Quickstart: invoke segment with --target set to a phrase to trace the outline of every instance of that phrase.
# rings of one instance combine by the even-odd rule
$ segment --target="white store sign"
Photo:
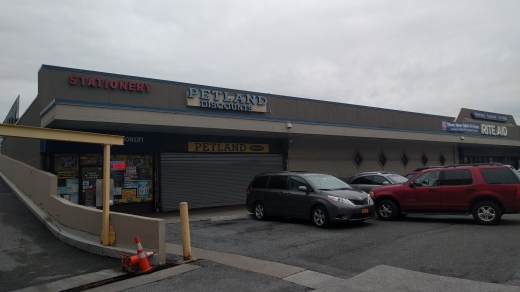
[[[501,136],[507,136],[507,127],[503,126],[481,124],[481,133],[482,135]]]

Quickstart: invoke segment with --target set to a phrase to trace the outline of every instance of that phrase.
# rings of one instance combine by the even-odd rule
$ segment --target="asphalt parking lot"
[[[379,265],[386,265],[409,270],[471,280],[520,286],[513,278],[517,278],[520,265],[519,240],[520,215],[505,215],[498,226],[487,226],[477,225],[470,216],[427,216],[409,215],[401,220],[392,222],[381,221],[376,219],[358,223],[336,225],[328,229],[318,229],[309,222],[295,219],[272,219],[268,221],[258,221],[252,218],[224,221],[208,221],[192,222],[190,226],[192,247],[231,253],[301,267],[309,270],[347,279]],[[180,244],[180,227],[178,223],[167,224],[166,242]]]

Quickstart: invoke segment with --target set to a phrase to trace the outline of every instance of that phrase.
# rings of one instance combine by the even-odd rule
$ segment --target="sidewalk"
[[[245,205],[237,205],[233,206],[215,207],[210,208],[192,209],[188,211],[188,215],[189,221],[202,221],[206,220],[215,221],[234,220],[235,219],[252,218],[252,214],[248,212]],[[180,218],[179,211],[171,211],[173,212],[151,213],[143,213],[135,214],[141,216],[164,219],[166,224],[175,223],[180,223]]]
[[[247,285],[246,282],[258,282],[269,278],[276,291],[281,286],[283,282],[287,283],[285,287],[302,287],[298,291],[334,292],[351,291],[357,292],[368,291],[412,291],[429,292],[446,291],[469,292],[507,292],[520,291],[520,287],[473,281],[429,274],[382,265],[377,266],[360,274],[348,279],[340,278],[284,264],[256,259],[238,255],[195,248],[192,248],[192,253],[200,259],[204,259],[225,265],[218,269],[220,279],[226,279],[231,273],[236,274],[237,269],[252,272],[247,279],[243,279],[243,285]],[[182,291],[206,291],[210,285],[215,291],[233,290],[221,286],[217,288],[211,284],[212,279],[207,279],[208,275],[203,271],[207,268],[196,261],[190,261],[175,267],[94,288],[88,291],[123,291],[129,289],[133,291],[170,291],[172,286],[168,282],[177,284],[182,283]],[[19,290],[17,291],[59,291],[74,288],[83,283],[91,283],[106,280],[119,276],[123,272],[111,270],[91,274]],[[182,254],[182,245],[167,244],[167,252],[173,254]],[[271,289],[267,288],[261,291],[268,291]],[[195,276],[188,276],[193,272]],[[294,283],[298,286],[289,286]],[[193,278],[199,279],[193,282]],[[259,291],[254,289],[248,291]]]

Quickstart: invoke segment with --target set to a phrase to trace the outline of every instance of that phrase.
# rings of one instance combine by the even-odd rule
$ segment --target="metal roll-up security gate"
[[[162,211],[168,211],[179,210],[179,202],[187,202],[189,208],[195,208],[245,204],[246,198],[246,188],[256,174],[268,171],[283,171],[283,156],[279,154],[194,154],[172,153],[162,153],[161,158],[161,205]]]

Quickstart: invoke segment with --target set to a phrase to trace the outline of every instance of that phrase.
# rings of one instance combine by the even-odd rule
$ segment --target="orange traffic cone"
[[[133,271],[133,266],[139,263],[139,258],[137,254],[133,255],[121,254],[120,257],[121,265],[121,269],[128,272],[132,273]],[[145,254],[147,258],[154,255],[156,252],[155,250],[151,252],[146,252]]]
[[[139,239],[136,235],[135,240],[137,249],[139,265],[140,273],[142,273],[147,272],[151,270],[151,267],[148,261]]]
[[[139,261],[138,255],[133,255],[135,256],[131,256],[129,262],[130,265],[134,265],[138,263]],[[153,252],[145,252],[146,259],[147,258],[151,256],[157,252],[155,251],[151,251]]]

